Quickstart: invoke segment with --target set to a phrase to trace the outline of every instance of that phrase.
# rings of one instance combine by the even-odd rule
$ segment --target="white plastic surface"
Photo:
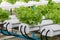
[[[42,19],[46,19],[45,16],[42,16]]]
[[[17,18],[16,15],[10,15],[9,17],[12,19],[16,19]]]
[[[42,27],[41,30],[41,32],[44,28],[45,30],[43,33],[44,37],[45,36],[47,31],[49,30],[51,31],[49,31],[47,36],[52,37],[58,35],[60,35],[60,25],[56,24],[52,25],[50,25]]]
[[[45,0],[39,0],[42,1],[47,1]]]
[[[26,25],[26,33],[29,33],[29,26],[26,24],[23,23],[19,25],[19,32],[20,30],[21,25],[23,25],[22,30],[23,34],[24,32],[24,28]]]
[[[60,3],[60,0],[52,0],[53,2]]]
[[[18,1],[14,4],[14,8],[19,8],[21,6],[26,6],[28,4],[24,2],[20,2]]]
[[[51,20],[42,20],[42,21],[40,25],[52,24],[54,22]]]
[[[54,25],[50,25],[50,27],[53,31],[57,31],[60,30],[60,25],[56,24]]]
[[[29,1],[28,4],[32,6],[33,5],[35,5],[39,2],[33,1]]]
[[[19,21],[16,16],[17,15],[10,15],[11,20],[10,18],[9,22],[14,23],[19,23]]]
[[[13,6],[13,5],[7,2],[2,2],[0,6],[1,6],[2,9],[9,10],[14,7]]]
[[[9,22],[10,24],[9,23],[8,28],[11,28],[19,26],[20,25],[16,23],[19,23],[19,21],[15,15],[10,15],[11,20],[10,18],[10,20],[6,20],[5,22]],[[12,24],[17,24],[13,26]]]

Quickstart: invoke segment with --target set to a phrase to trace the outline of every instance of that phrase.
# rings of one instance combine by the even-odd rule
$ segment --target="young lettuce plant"
[[[30,0],[19,0],[22,2],[28,2]]]
[[[19,1],[26,2],[31,1],[33,0],[21,0]],[[37,1],[37,2],[41,0],[34,0],[32,1]]]
[[[2,1],[3,0],[0,0],[0,4]]]
[[[52,21],[56,24],[60,24],[60,4],[56,3],[53,3],[50,1],[47,6],[48,11],[47,14],[45,14],[46,19],[49,19],[54,20]]]
[[[38,6],[43,16],[45,16],[46,13],[47,15],[48,10],[46,5],[42,5]]]
[[[50,11],[50,13],[45,15],[46,18],[49,19],[54,20],[52,21],[56,24],[60,24],[60,9],[59,11],[55,9],[54,10],[53,9],[51,13]]]
[[[8,2],[12,4],[16,3],[17,0],[5,0]]]
[[[15,11],[17,14],[17,16],[20,21],[20,22],[25,23],[29,25],[33,25],[38,24],[39,21],[41,24],[42,19],[42,15],[40,11],[39,12],[40,9],[36,7],[35,6],[33,11],[32,8],[22,7],[19,8],[15,9]]]
[[[41,0],[33,0],[33,1],[35,1],[39,2]],[[30,0],[31,2],[32,0]]]
[[[0,27],[3,26],[4,23],[3,22],[9,18],[9,12],[0,8]]]
[[[38,6],[40,7],[40,10],[43,16],[44,15],[45,17],[45,13],[46,14],[51,10],[49,9],[53,9],[51,8],[53,5],[52,0],[49,0],[48,4],[46,5],[42,5]]]

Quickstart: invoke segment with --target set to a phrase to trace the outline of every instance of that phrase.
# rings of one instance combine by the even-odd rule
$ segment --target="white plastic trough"
[[[40,1],[39,3],[40,5],[44,5],[48,4],[48,1]]]
[[[22,23],[22,24],[20,24],[19,27],[19,32],[20,30],[21,25],[24,27],[21,28],[21,29],[24,34],[24,28],[26,25],[26,31],[25,29],[26,33],[29,33],[30,32],[29,27],[27,24]]]
[[[60,3],[60,0],[52,0],[53,2]]]
[[[13,6],[13,5],[9,3],[4,1],[5,2],[1,2],[0,6],[2,9],[9,10],[14,7]]]
[[[44,28],[46,30],[41,34],[45,36],[46,36],[46,32],[49,30],[50,30],[47,35],[47,36],[52,37],[58,35],[60,35],[60,25],[56,24],[52,25],[50,25],[42,27],[41,30],[41,32]]]
[[[19,8],[21,6],[27,6],[27,3],[18,1],[13,5],[15,9],[16,8]]]
[[[22,25],[25,26],[26,25],[28,30],[25,31],[28,33],[28,31],[35,31],[39,30],[39,27],[43,28],[41,26],[45,27],[42,25],[52,24],[53,23],[52,20],[43,20],[41,24],[35,25],[33,26],[35,27],[30,27],[29,25],[21,23],[19,26],[19,31],[20,29],[21,24]],[[23,28],[22,30],[24,30]]]
[[[49,24],[53,24],[53,21],[51,20],[43,20],[40,25],[42,26],[45,25]]]

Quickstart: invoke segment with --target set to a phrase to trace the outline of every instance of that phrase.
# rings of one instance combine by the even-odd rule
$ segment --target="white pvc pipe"
[[[57,3],[60,3],[60,0],[51,0]]]
[[[7,10],[11,10],[9,9],[13,8],[13,5],[9,3],[4,0],[2,0],[2,1],[0,5],[1,8]]]
[[[15,7],[13,8],[19,8],[21,6],[26,6],[28,4],[24,2],[17,1],[13,6]]]

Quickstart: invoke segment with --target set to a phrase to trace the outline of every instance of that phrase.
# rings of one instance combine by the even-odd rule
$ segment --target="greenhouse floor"
[[[0,40],[24,40],[26,39],[19,38],[12,36],[7,36],[0,33]],[[60,40],[60,35],[52,37],[48,37],[48,40]],[[35,31],[35,34],[37,38],[40,38],[40,33],[39,33]],[[19,35],[20,33],[17,29],[13,29],[13,31],[18,33]],[[32,32],[31,32],[27,35],[31,36]],[[45,36],[43,36],[43,40],[45,40]]]
[[[24,40],[24,39],[19,38],[12,36],[3,36],[5,35],[2,36],[1,34],[0,39],[0,40]],[[60,40],[60,35],[53,37],[48,37],[48,40]],[[40,35],[41,34],[36,33],[36,37],[40,38],[39,34]],[[43,40],[45,40],[45,36],[43,36]],[[31,36],[31,32],[29,35]],[[6,39],[4,39],[4,38],[5,38]]]

